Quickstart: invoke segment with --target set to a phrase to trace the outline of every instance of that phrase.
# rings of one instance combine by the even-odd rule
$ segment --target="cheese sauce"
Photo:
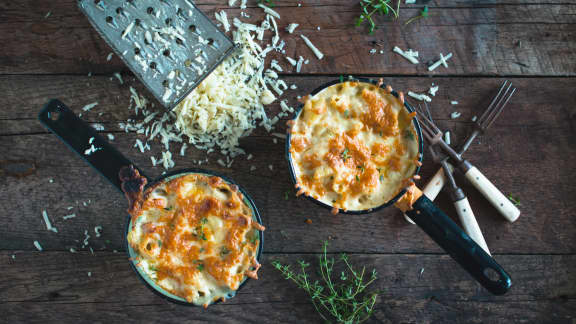
[[[305,101],[303,109],[291,127],[290,151],[299,191],[335,208],[335,213],[338,209],[357,211],[381,206],[390,200],[406,186],[417,168],[419,153],[417,136],[412,120],[416,114],[408,111],[402,102],[386,90],[370,83],[352,82],[345,82],[328,87]]]
[[[227,183],[219,177],[196,174],[188,174],[162,182],[146,191],[142,200],[132,215],[131,227],[128,236],[128,242],[138,256],[135,263],[149,278],[166,291],[197,305],[207,305],[219,299],[224,300],[235,292],[247,277],[257,278],[257,271],[260,266],[256,259],[259,242],[259,230],[265,229],[254,220],[251,208],[244,202],[244,198],[236,186]]]

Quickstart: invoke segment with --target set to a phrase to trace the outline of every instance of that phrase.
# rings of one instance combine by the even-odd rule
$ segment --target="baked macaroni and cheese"
[[[366,210],[384,205],[409,184],[419,163],[419,142],[413,122],[415,112],[410,112],[405,108],[403,94],[398,98],[391,94],[392,88],[383,89],[376,85],[362,82],[345,82],[330,86],[313,96],[306,98],[301,112],[290,124],[290,152],[299,194],[304,194],[333,207],[333,214],[341,209],[345,211],[355,211]]]
[[[260,231],[265,229],[253,218],[253,212],[236,186],[227,183],[220,177],[192,173],[167,179],[143,192],[129,210],[131,215],[131,225],[128,235],[128,243],[137,256],[134,261],[137,267],[165,291],[182,298],[191,303],[207,306],[213,302],[231,297],[247,277],[257,279],[257,272],[260,266],[256,258],[260,240]]]

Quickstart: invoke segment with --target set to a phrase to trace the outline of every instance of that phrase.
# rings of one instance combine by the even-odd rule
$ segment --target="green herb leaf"
[[[207,224],[208,221],[207,218],[203,217],[201,220],[201,224]]]
[[[349,110],[345,110],[344,113],[345,118],[348,118],[349,116]]]
[[[345,161],[349,158],[348,153],[349,151],[346,147],[341,154],[341,158]]]
[[[508,199],[516,206],[521,206],[520,200],[511,195],[508,195]]]
[[[285,200],[289,200],[290,195],[290,191],[285,191],[284,196]]]
[[[428,6],[426,6],[421,10],[419,15],[411,18],[407,21],[406,20],[405,25],[407,25],[419,19],[428,17]]]
[[[308,294],[314,307],[326,322],[353,323],[360,323],[365,321],[371,316],[378,297],[379,291],[368,292],[367,288],[377,279],[375,269],[369,278],[365,276],[366,266],[356,270],[349,262],[347,255],[343,254],[336,260],[327,254],[328,243],[324,241],[323,252],[318,259],[318,267],[311,273],[317,273],[321,280],[315,280],[306,272],[311,264],[303,260],[298,261],[300,271],[293,271],[289,265],[284,265],[276,260],[272,261],[273,268],[279,270],[284,278],[293,282]],[[340,281],[334,278],[339,275],[333,271],[335,265],[340,262],[344,264],[339,277]]]
[[[410,129],[406,129],[404,133],[404,137],[407,139],[412,140],[414,140],[414,135]]]
[[[355,178],[357,182],[360,182],[360,179],[358,175],[356,175]]]
[[[391,0],[360,0],[359,3],[361,7],[361,11],[360,16],[356,18],[355,23],[357,27],[361,26],[364,22],[368,22],[368,30],[369,34],[373,34],[373,33],[378,27],[374,19],[375,15],[385,16],[391,13],[397,20],[398,17],[401,0],[397,0],[397,4],[396,9],[392,7],[393,1]]]
[[[220,254],[221,256],[229,254],[231,251],[225,246],[221,248]]]
[[[204,270],[204,265],[201,263],[197,265],[197,270],[202,271]]]
[[[157,240],[158,246],[161,247],[162,245],[162,241],[161,240]]]

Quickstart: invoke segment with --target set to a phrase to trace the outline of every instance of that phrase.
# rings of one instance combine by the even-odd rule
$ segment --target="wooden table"
[[[305,56],[311,59],[299,74],[281,56],[277,57],[286,72],[281,77],[299,87],[286,93],[291,103],[324,82],[346,74],[380,77],[398,89],[425,92],[433,82],[441,88],[431,104],[442,127],[452,131],[453,142],[460,143],[470,127],[471,117],[480,113],[503,80],[510,79],[519,90],[496,124],[470,148],[467,156],[504,192],[520,199],[522,214],[516,223],[508,223],[459,175],[458,180],[469,197],[494,258],[512,275],[514,286],[506,296],[494,297],[484,290],[416,226],[406,223],[398,210],[391,208],[363,216],[334,215],[305,199],[284,196],[292,190],[282,143],[274,144],[271,136],[261,129],[243,140],[241,146],[254,155],[253,161],[238,159],[229,170],[218,165],[214,154],[206,167],[234,178],[253,195],[267,228],[261,280],[249,282],[234,299],[205,309],[176,306],[152,294],[131,271],[124,249],[123,231],[126,202],[108,183],[39,124],[35,116],[48,98],[59,98],[79,113],[84,105],[98,100],[99,105],[82,118],[103,124],[116,137],[114,145],[151,175],[159,175],[163,169],[151,166],[149,155],[159,156],[160,144],[152,144],[152,151],[142,155],[133,145],[138,134],[123,132],[117,124],[131,117],[128,107],[130,85],[140,86],[117,57],[105,60],[110,50],[71,1],[1,1],[0,7],[0,90],[4,99],[0,113],[0,197],[3,207],[0,213],[0,322],[97,322],[128,321],[188,322],[192,321],[290,323],[321,322],[304,293],[285,280],[270,264],[271,259],[292,263],[302,259],[314,262],[324,240],[330,240],[330,252],[349,252],[354,263],[378,269],[377,288],[384,290],[371,322],[412,323],[524,322],[576,323],[576,201],[574,194],[576,179],[576,115],[574,94],[576,86],[576,5],[544,0],[511,0],[499,5],[494,1],[431,1],[430,17],[406,26],[402,22],[419,13],[417,7],[402,5],[400,22],[379,19],[380,29],[373,35],[351,25],[359,10],[358,1],[340,0],[276,1],[282,30],[289,22],[301,24],[297,30],[307,35],[327,56],[319,62],[296,34],[283,33],[289,57]],[[390,51],[393,46],[418,50],[423,63],[437,58],[440,52],[454,54],[448,66],[429,73],[425,64],[413,65]],[[196,1],[211,17],[216,9],[225,9],[231,17],[240,16],[239,8],[228,8],[226,0],[200,0]],[[191,160],[206,156],[203,151],[190,150],[187,157],[176,157],[176,168],[191,167]],[[95,254],[83,249],[70,254],[69,247],[78,247],[88,229]],[[438,168],[425,155],[422,185]],[[446,193],[441,193],[437,203],[450,215],[456,215]],[[47,231],[40,214],[45,209],[59,232]],[[251,0],[247,13],[258,22],[264,15]],[[9,174],[15,168],[36,166],[27,176],[15,177]],[[127,83],[121,85],[111,76],[120,71]],[[94,238],[93,228],[102,225],[102,237]],[[65,221],[60,217],[74,211],[78,217]],[[32,241],[40,241],[45,251],[37,252]],[[269,106],[271,116],[280,111],[278,104]],[[463,115],[453,120],[449,117],[453,110]],[[249,172],[252,164],[259,169]]]

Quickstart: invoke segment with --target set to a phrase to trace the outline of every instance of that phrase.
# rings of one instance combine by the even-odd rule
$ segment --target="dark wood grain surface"
[[[418,228],[405,222],[399,211],[391,208],[363,216],[334,215],[305,199],[295,198],[284,157],[284,145],[259,128],[240,145],[255,156],[253,160],[237,159],[229,170],[215,163],[219,156],[211,154],[206,167],[230,176],[251,193],[267,227],[261,280],[249,282],[235,298],[206,310],[175,305],[161,299],[145,288],[131,271],[125,254],[123,232],[126,202],[117,191],[38,123],[37,112],[49,98],[59,98],[79,114],[82,106],[98,100],[99,106],[82,116],[86,121],[103,124],[119,150],[154,177],[164,170],[151,165],[150,155],[160,155],[160,143],[152,143],[152,150],[144,155],[132,146],[140,134],[123,132],[117,124],[135,116],[128,109],[129,85],[145,91],[116,56],[109,62],[105,59],[110,50],[77,9],[75,1],[0,1],[0,90],[3,99],[0,114],[0,231],[0,322],[14,323],[141,322],[192,322],[237,323],[241,322],[292,323],[322,322],[305,296],[270,266],[271,259],[291,263],[304,259],[313,263],[324,240],[329,240],[331,253],[349,252],[353,261],[379,271],[378,289],[384,290],[371,323],[576,323],[576,162],[576,99],[576,3],[552,1],[430,1],[430,17],[405,27],[403,22],[418,13],[418,7],[402,4],[400,23],[384,18],[374,36],[351,26],[359,8],[355,0],[277,1],[276,9],[281,15],[280,28],[294,21],[327,56],[318,62],[296,35],[283,34],[289,56],[303,55],[311,59],[298,75],[281,56],[277,58],[286,71],[281,78],[299,87],[284,96],[292,103],[324,82],[349,74],[381,78],[398,89],[425,92],[433,82],[441,87],[431,106],[442,127],[451,130],[454,143],[461,142],[470,126],[470,118],[480,113],[504,78],[512,81],[519,90],[496,124],[470,148],[466,155],[505,193],[520,198],[522,214],[516,223],[507,223],[463,177],[457,176],[473,207],[495,259],[513,276],[514,286],[506,296],[494,297],[484,290]],[[454,53],[448,67],[429,73],[424,64],[413,65],[391,52],[393,46],[418,49],[424,63],[437,58],[440,53]],[[103,237],[91,239],[94,255],[82,248],[75,254],[67,251],[98,225],[103,226]],[[228,8],[226,0],[205,0],[195,2],[208,14],[224,8],[232,18],[241,14],[238,8]],[[189,149],[187,157],[175,157],[176,168],[193,167],[191,160],[206,157],[205,152]],[[60,233],[47,232],[40,214],[45,209]],[[438,205],[455,218],[453,207],[445,193],[439,194]],[[438,168],[425,156],[422,185]],[[25,177],[12,177],[9,172],[33,165],[35,170]],[[264,14],[249,0],[250,20],[258,21]],[[120,71],[126,82],[122,85],[111,75]],[[45,250],[37,253],[32,241],[39,240]],[[281,110],[276,103],[268,107],[271,116]],[[463,116],[454,120],[448,116],[457,109]],[[66,221],[60,217],[75,212],[77,217]],[[283,132],[286,126],[280,122],[276,131]],[[370,54],[372,47],[385,52]]]

